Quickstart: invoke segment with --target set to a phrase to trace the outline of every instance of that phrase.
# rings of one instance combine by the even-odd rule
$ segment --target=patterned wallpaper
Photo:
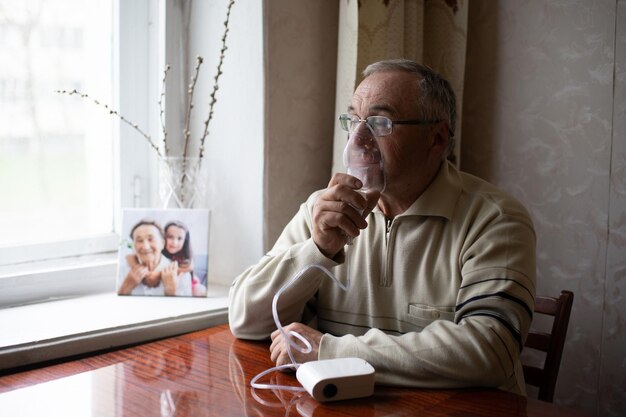
[[[626,0],[547,2],[539,0],[510,2],[474,0],[470,3],[461,164],[462,169],[487,179],[519,198],[530,209],[538,236],[538,293],[557,295],[562,288],[574,291],[575,299],[554,402],[582,409],[601,416],[617,416],[626,413],[626,203]]]

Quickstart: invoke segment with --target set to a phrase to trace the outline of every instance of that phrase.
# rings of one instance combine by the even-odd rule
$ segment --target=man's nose
[[[363,147],[367,148],[373,146],[375,141],[375,137],[369,126],[365,122],[361,122],[353,131],[351,135],[351,139],[354,143],[355,146]]]

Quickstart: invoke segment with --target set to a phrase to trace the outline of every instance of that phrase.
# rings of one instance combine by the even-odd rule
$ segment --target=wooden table
[[[376,386],[373,397],[320,404],[305,393],[293,393],[285,391],[254,390],[250,388],[250,379],[271,366],[267,343],[241,341],[234,338],[225,324],[216,327],[154,342],[32,370],[0,376],[0,416],[7,416],[112,416],[220,416],[356,416],[360,417],[379,416],[547,416],[551,417],[583,415],[572,410],[493,389],[441,390],[410,389]],[[297,385],[296,375],[279,373],[267,378],[282,384]]]

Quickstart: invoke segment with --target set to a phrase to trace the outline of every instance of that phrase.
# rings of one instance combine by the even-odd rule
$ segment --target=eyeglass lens
[[[382,136],[390,134],[392,129],[392,121],[388,118],[384,116],[371,116],[364,120],[372,131],[377,136]],[[343,130],[351,132],[358,127],[358,126],[363,120],[358,117],[353,115],[344,114],[340,116],[340,122]]]

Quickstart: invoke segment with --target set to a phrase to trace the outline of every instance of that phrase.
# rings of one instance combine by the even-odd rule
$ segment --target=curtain
[[[458,163],[460,155],[461,120],[467,32],[468,0],[340,0],[335,114],[339,114],[345,112],[350,103],[353,91],[362,79],[361,73],[369,63],[385,59],[402,58],[410,59],[429,66],[442,75],[450,82],[457,96],[457,119],[455,135],[456,143],[452,159]],[[333,172],[343,171],[342,155],[347,136],[336,123],[334,132],[333,153]]]

